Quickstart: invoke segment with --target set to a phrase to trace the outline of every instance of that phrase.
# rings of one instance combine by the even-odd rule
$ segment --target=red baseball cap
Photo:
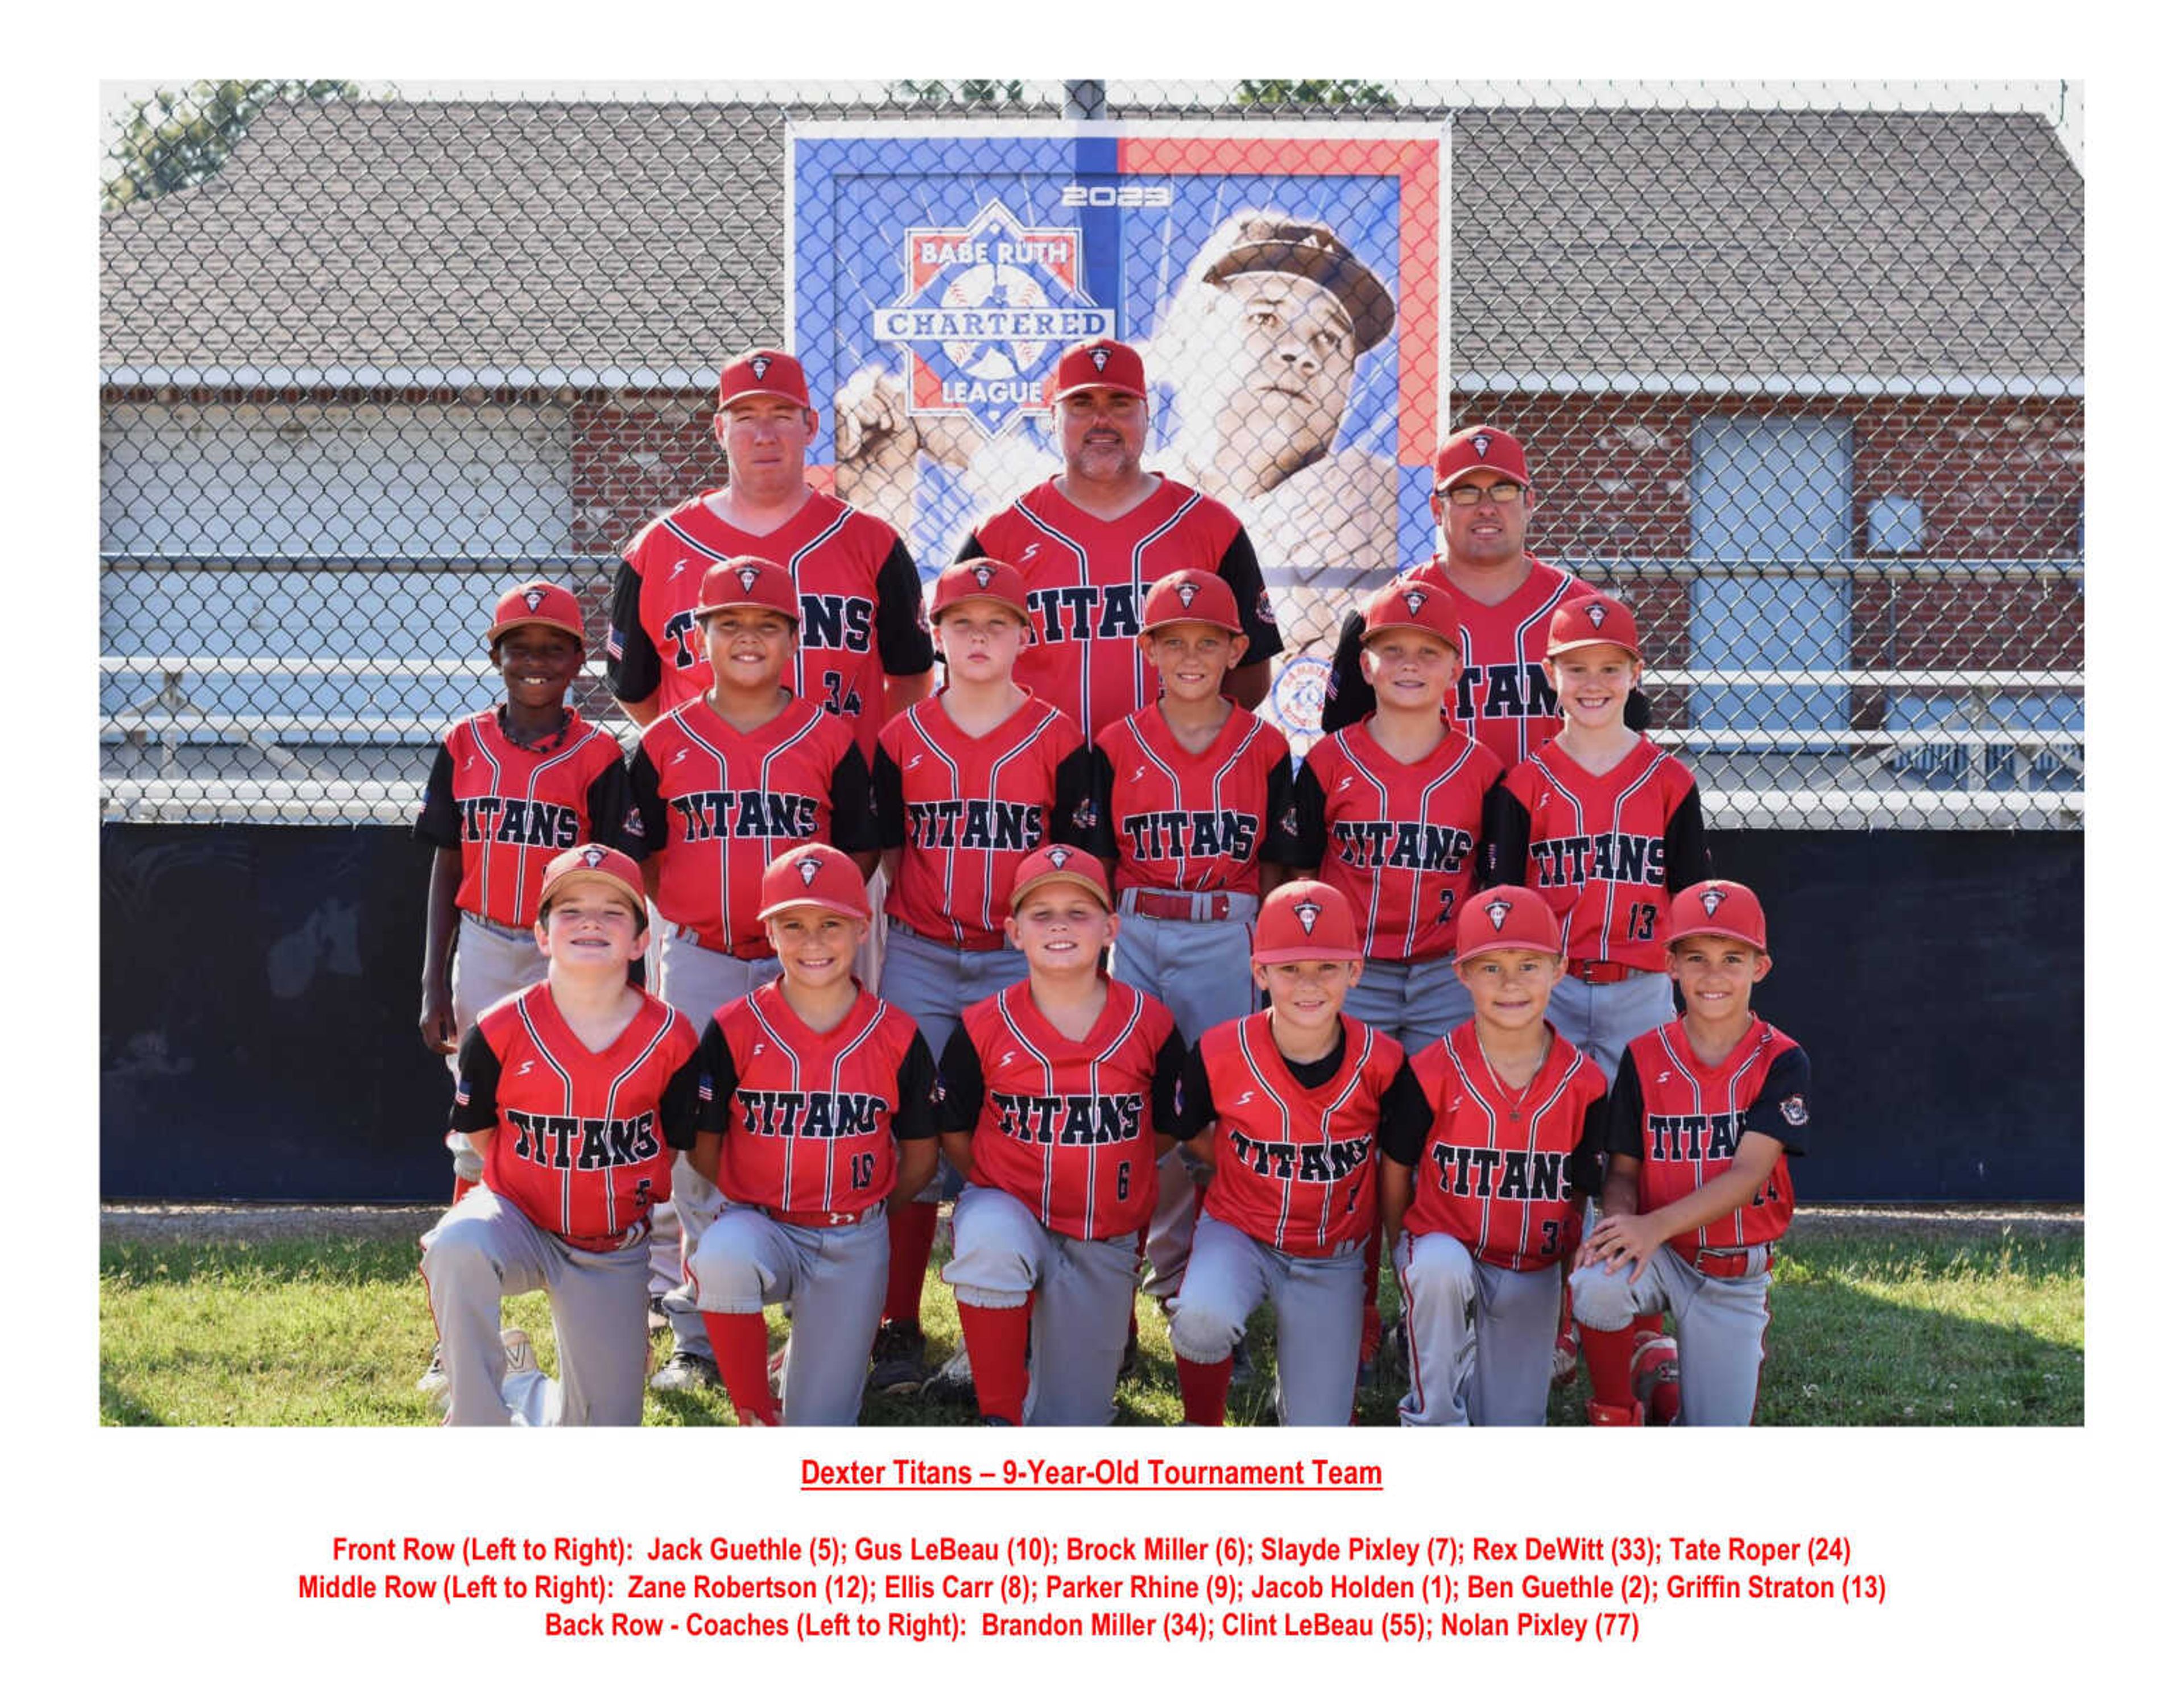
[[[1313,960],[1354,960],[1363,957],[1355,912],[1345,894],[1332,885],[1312,878],[1287,882],[1269,894],[1261,905],[1255,924],[1251,959],[1256,964],[1269,965]]]
[[[800,360],[776,347],[749,349],[728,361],[722,369],[719,391],[719,407],[727,409],[738,398],[757,394],[788,398],[806,410],[812,409],[806,378]]]
[[[633,905],[640,927],[646,922],[646,901],[643,877],[637,862],[622,851],[599,844],[587,844],[557,855],[544,869],[539,903],[539,917],[543,921],[557,894],[585,883],[600,883],[623,893]]]
[[[1422,581],[1404,578],[1381,587],[1367,601],[1362,640],[1368,644],[1377,633],[1398,630],[1423,631],[1457,650],[1462,648],[1461,611],[1451,594]]]
[[[1053,380],[1052,400],[1058,401],[1080,391],[1108,389],[1145,399],[1147,389],[1142,359],[1135,350],[1119,341],[1101,337],[1072,346],[1062,354]]]
[[[1435,457],[1434,486],[1436,492],[1441,491],[1468,473],[1486,469],[1526,487],[1530,486],[1524,448],[1513,435],[1489,426],[1474,426],[1450,435],[1440,445]]]
[[[1149,632],[1165,625],[1185,622],[1205,623],[1237,635],[1243,632],[1233,590],[1217,574],[1198,568],[1176,570],[1156,581],[1148,593],[1141,616],[1141,630]]]
[[[523,626],[539,625],[554,628],[574,636],[581,645],[585,642],[585,632],[581,607],[573,592],[543,579],[534,579],[511,588],[498,599],[488,638],[488,649],[495,648],[503,636]]]
[[[1625,604],[1605,594],[1595,593],[1573,599],[1558,607],[1551,620],[1545,655],[1551,658],[1565,651],[1594,644],[1611,644],[1624,649],[1635,659],[1642,658],[1635,616]]]
[[[1712,878],[1690,886],[1675,895],[1670,907],[1669,941],[1672,944],[1684,938],[1702,935],[1714,935],[1733,938],[1763,952],[1768,949],[1764,915],[1756,894],[1741,883]]]
[[[794,907],[813,906],[860,920],[868,920],[872,912],[865,880],[855,864],[840,850],[822,843],[804,844],[773,859],[760,877],[759,918],[763,921]]]
[[[1455,959],[1459,963],[1483,952],[1503,949],[1533,950],[1557,955],[1563,954],[1563,926],[1541,894],[1526,887],[1501,887],[1477,893],[1463,904],[1457,914]]]
[[[1075,883],[1092,893],[1103,907],[1113,907],[1105,868],[1098,859],[1080,849],[1053,843],[1030,852],[1018,865],[1011,887],[1011,905],[1012,910],[1039,887],[1053,881]]]
[[[756,606],[786,617],[793,625],[800,622],[798,599],[789,571],[780,564],[762,558],[746,555],[726,560],[709,566],[701,582],[694,615],[701,625],[710,615],[738,607]]]
[[[1026,582],[1019,568],[1000,559],[980,557],[955,563],[944,569],[935,584],[930,618],[936,621],[949,610],[969,602],[987,601],[1008,608],[1028,626],[1032,623]]]

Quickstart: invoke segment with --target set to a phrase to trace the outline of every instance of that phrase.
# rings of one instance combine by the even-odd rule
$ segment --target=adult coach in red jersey
[[[1145,370],[1138,353],[1117,341],[1098,338],[1064,352],[1056,371],[1053,425],[1065,468],[980,524],[966,540],[957,560],[988,555],[1014,563],[1025,577],[1037,643],[1018,660],[1016,679],[1077,724],[1089,739],[1157,696],[1157,678],[1137,645],[1144,599],[1153,582],[1178,569],[1198,568],[1222,576],[1241,611],[1248,648],[1223,683],[1224,693],[1249,710],[1265,699],[1269,683],[1268,661],[1283,646],[1256,555],[1237,517],[1223,504],[1141,465],[1149,426]]]
[[[788,568],[800,600],[799,650],[785,682],[798,696],[851,720],[861,751],[870,761],[882,721],[929,692],[933,654],[916,571],[901,537],[888,524],[807,485],[804,464],[818,423],[800,363],[778,348],[744,352],[723,367],[714,429],[730,470],[727,485],[697,495],[652,521],[627,545],[615,584],[606,655],[613,692],[632,719],[643,726],[705,691],[712,680],[695,611],[699,584],[710,566],[729,557],[756,555]]]
[[[1398,577],[1440,585],[1456,594],[1464,638],[1446,707],[1451,728],[1481,743],[1506,769],[1518,766],[1558,730],[1557,702],[1544,664],[1550,622],[1557,605],[1592,588],[1525,551],[1525,538],[1537,503],[1523,446],[1514,435],[1481,425],[1451,434],[1436,452],[1433,504],[1443,553]],[[1322,711],[1321,730],[1330,733],[1374,712],[1374,695],[1361,675],[1363,615],[1352,610],[1341,626]],[[1643,702],[1633,696],[1632,725],[1644,726]]]

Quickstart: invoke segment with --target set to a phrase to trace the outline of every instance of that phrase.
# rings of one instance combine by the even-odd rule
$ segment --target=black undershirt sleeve
[[[737,1071],[721,1024],[716,1017],[707,1023],[697,1055],[698,1083],[693,1118],[693,1129],[718,1135],[728,1129],[731,1106],[738,1080]]]
[[[1324,815],[1324,796],[1315,771],[1308,762],[1298,768],[1293,782],[1291,800],[1295,827],[1295,864],[1314,873],[1319,871],[1325,859],[1327,846]]]
[[[607,646],[606,672],[613,694],[622,701],[638,701],[652,696],[659,688],[661,676],[659,653],[641,619],[642,575],[625,559],[616,573],[610,609],[610,633]]]
[[[1179,1136],[1178,1121],[1183,1105],[1183,1075],[1188,1055],[1187,1047],[1178,1030],[1172,1029],[1157,1052],[1151,1081],[1151,1105],[1152,1129],[1173,1139]]]
[[[944,1048],[939,1067],[939,1088],[941,1100],[937,1124],[941,1133],[969,1133],[974,1128],[983,1107],[985,1093],[983,1072],[976,1048],[964,1025],[958,1021]]]
[[[1389,1158],[1415,1168],[1422,1154],[1426,1138],[1433,1122],[1431,1111],[1422,1088],[1407,1059],[1381,1098],[1381,1114],[1378,1136],[1379,1147]]]
[[[1170,1134],[1178,1140],[1188,1140],[1200,1134],[1215,1122],[1217,1113],[1203,1058],[1200,1050],[1195,1045],[1189,1050],[1182,1064],[1178,1103]]]
[[[1487,793],[1482,805],[1480,888],[1524,884],[1527,874],[1529,824],[1528,811],[1507,788],[1505,780],[1498,780]]]
[[[835,768],[830,788],[831,818],[829,844],[845,853],[876,850],[882,847],[878,839],[878,823],[867,766],[861,750],[852,743]]]
[[[1600,1116],[1602,1136],[1597,1148],[1602,1156],[1624,1155],[1641,1161],[1645,1158],[1643,1089],[1635,1064],[1626,1048]],[[1593,1112],[1588,1110],[1588,1122],[1593,1119]]]
[[[640,861],[663,848],[668,835],[666,804],[659,791],[657,772],[642,744],[632,754],[630,766],[631,811],[638,830],[627,833],[626,851]]]
[[[627,830],[632,805],[632,795],[627,764],[619,754],[593,781],[587,792],[587,813],[590,840],[631,853]]]
[[[1085,752],[1088,784],[1094,824],[1079,846],[1102,860],[1115,860],[1119,853],[1113,826],[1112,799],[1113,770],[1106,753],[1095,746],[1089,746]]]
[[[413,837],[443,848],[460,848],[460,817],[453,796],[454,763],[451,754],[444,740],[438,749],[427,780],[424,801],[413,827]]]
[[[458,1051],[458,1083],[448,1117],[449,1127],[460,1133],[491,1131],[499,1127],[496,1088],[502,1067],[499,1058],[477,1026],[473,1025],[465,1036]]]
[[[1283,641],[1256,552],[1247,534],[1240,527],[1218,563],[1217,572],[1232,590],[1247,639],[1247,649],[1238,665],[1244,666],[1264,661],[1282,653]]]
[[[1672,812],[1665,831],[1665,887],[1670,896],[1711,876],[1710,853],[1706,837],[1702,803],[1699,791],[1694,787]]]
[[[876,587],[877,639],[883,671],[891,676],[908,676],[928,672],[934,663],[934,648],[922,610],[922,591],[916,569],[903,540],[899,535],[879,571]]]
[[[1578,1149],[1572,1154],[1568,1164],[1569,1180],[1575,1189],[1586,1196],[1597,1198],[1604,1186],[1604,1146],[1607,1136],[1611,1094],[1605,1092],[1589,1105],[1585,1111]]]
[[[702,1044],[675,1071],[663,1091],[659,1108],[662,1133],[667,1144],[681,1152],[688,1153],[694,1144],[698,1118],[702,1057]]]
[[[872,805],[874,811],[878,848],[884,849],[903,848],[906,836],[900,771],[892,755],[883,745],[875,747],[871,782]]]
[[[1267,798],[1268,833],[1259,852],[1264,859],[1285,866],[1316,869],[1321,858],[1317,849],[1307,854],[1295,797],[1297,773],[1291,759],[1285,755],[1278,760],[1269,771]]]
[[[1106,797],[1099,782],[1095,750],[1081,743],[1057,765],[1049,835],[1058,842],[1081,848],[1095,855],[1110,856],[1114,853],[1111,825],[1106,816]]]
[[[1322,732],[1331,732],[1374,713],[1375,700],[1362,676],[1361,657],[1364,622],[1362,615],[1354,610],[1346,614],[1341,625],[1327,682],[1321,716]]]
[[[1777,1138],[1786,1153],[1802,1155],[1806,1152],[1810,1076],[1808,1058],[1802,1048],[1792,1048],[1778,1055],[1771,1063],[1760,1090],[1747,1113],[1743,1128]]]
[[[898,1103],[894,1117],[894,1134],[898,1141],[937,1138],[939,1126],[933,1103],[935,1066],[922,1034],[911,1034],[896,1075]]]

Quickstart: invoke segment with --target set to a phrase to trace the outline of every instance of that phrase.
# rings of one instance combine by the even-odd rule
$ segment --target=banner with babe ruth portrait
[[[1059,469],[1048,419],[1047,380],[1066,345],[1100,334],[1125,339],[1143,352],[1151,392],[1147,465],[1221,500],[1238,514],[1258,552],[1285,638],[1268,709],[1300,743],[1315,734],[1325,664],[1342,611],[1361,593],[1434,550],[1429,468],[1448,391],[1442,309],[1448,293],[1446,132],[1436,124],[791,123],[788,133],[787,316],[790,342],[832,416],[812,456],[839,493],[900,528],[928,577],[950,560],[972,525]]]

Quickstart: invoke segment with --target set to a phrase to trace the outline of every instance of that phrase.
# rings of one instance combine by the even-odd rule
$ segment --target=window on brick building
[[[1737,415],[1700,418],[1694,429],[1691,491],[1692,559],[1700,569],[1691,585],[1691,666],[1696,670],[1841,671],[1849,662],[1850,579],[1841,565],[1850,556],[1853,528],[1852,424],[1846,419]],[[1695,730],[1730,734],[1836,732],[1849,726],[1850,688],[1843,684],[1695,683],[1691,691],[1691,719]]]

